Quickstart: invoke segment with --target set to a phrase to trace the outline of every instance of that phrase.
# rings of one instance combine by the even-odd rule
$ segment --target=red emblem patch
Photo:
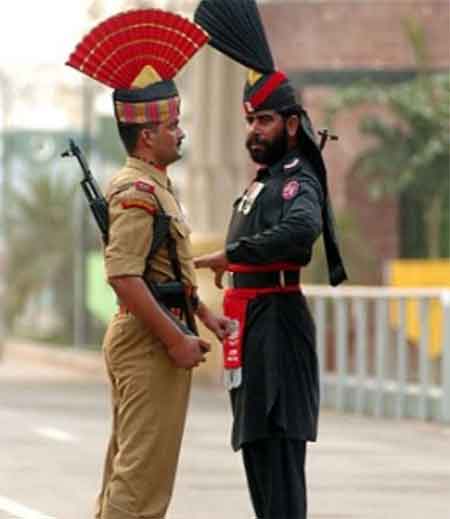
[[[134,183],[134,187],[139,191],[147,192],[148,193],[153,194],[155,190],[155,186],[151,184],[144,181],[139,180]]]
[[[293,180],[287,183],[286,183],[283,189],[282,195],[284,200],[289,200],[295,197],[299,191],[300,185],[299,181]]]

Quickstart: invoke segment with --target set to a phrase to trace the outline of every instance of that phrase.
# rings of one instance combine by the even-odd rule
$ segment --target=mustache
[[[266,140],[258,135],[252,135],[247,138],[246,142],[246,146],[249,147],[255,145],[259,145],[267,147],[268,143]]]

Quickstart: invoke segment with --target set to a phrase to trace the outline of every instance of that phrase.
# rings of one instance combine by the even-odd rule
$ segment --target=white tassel
[[[225,388],[229,391],[236,388],[240,386],[242,382],[242,369],[241,367],[233,369],[225,369],[224,372],[224,378],[223,376]]]

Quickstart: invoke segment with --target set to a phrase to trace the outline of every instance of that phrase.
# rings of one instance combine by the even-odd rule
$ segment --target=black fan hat
[[[204,28],[210,36],[209,44],[229,57],[250,69],[244,91],[244,106],[247,112],[265,109],[286,110],[297,105],[295,90],[284,73],[276,70],[273,58],[255,0],[202,0],[196,10],[194,17],[195,22]]]

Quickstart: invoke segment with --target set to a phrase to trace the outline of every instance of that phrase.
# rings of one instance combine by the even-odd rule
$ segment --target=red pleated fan
[[[120,13],[111,17],[94,27],[80,42],[70,56],[66,64],[97,80],[115,89],[128,88],[146,65],[153,67],[164,80],[172,79],[190,59],[208,40],[208,35],[202,28],[184,17],[158,9],[139,9]]]

